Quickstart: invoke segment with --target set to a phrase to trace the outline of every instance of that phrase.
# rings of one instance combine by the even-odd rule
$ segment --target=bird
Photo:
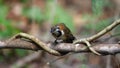
[[[57,24],[50,28],[52,29],[50,31],[53,36],[56,40],[55,39],[54,43],[74,43],[72,42],[76,39],[73,35],[69,28],[63,23],[58,23],[60,24]]]

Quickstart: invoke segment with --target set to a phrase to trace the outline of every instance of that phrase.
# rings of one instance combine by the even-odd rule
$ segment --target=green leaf
[[[8,11],[8,7],[3,5],[1,6],[0,7],[0,25],[2,25],[5,29],[4,30],[0,30],[0,38],[3,38],[8,37],[14,34],[19,32],[19,30],[18,30],[14,27],[12,25],[10,20],[6,20],[6,16]]]

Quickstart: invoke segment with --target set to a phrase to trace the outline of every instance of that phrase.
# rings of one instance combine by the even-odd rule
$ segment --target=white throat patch
[[[62,35],[64,35],[64,31],[63,30],[61,31]]]

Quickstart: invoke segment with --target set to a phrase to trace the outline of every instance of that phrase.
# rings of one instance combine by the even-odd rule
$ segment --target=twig
[[[120,19],[117,20],[110,25],[108,26],[104,29],[98,33],[86,39],[89,41],[92,41],[97,39],[104,35],[105,34],[110,31],[118,25],[120,24]]]
[[[86,41],[90,43],[90,42],[95,40],[99,38],[105,34],[110,31],[118,25],[120,24],[120,19],[118,20],[117,20],[110,25],[108,26],[104,29],[98,33],[92,36],[87,38],[81,39],[74,41],[74,44],[79,43],[85,43],[91,51],[95,54],[99,55],[101,54],[96,51],[90,46],[92,44],[88,45],[86,42]]]
[[[99,38],[105,34],[110,31],[118,25],[120,24],[120,19],[117,20],[110,25],[106,27],[106,28],[94,35],[90,37],[86,38],[85,39],[90,42],[91,41],[95,40]],[[73,43],[77,43],[82,40],[77,40]]]

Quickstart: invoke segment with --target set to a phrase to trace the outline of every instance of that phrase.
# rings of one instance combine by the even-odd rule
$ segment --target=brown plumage
[[[56,38],[55,42],[57,43],[61,42],[68,43],[74,43],[72,42],[76,39],[75,38],[69,29],[64,23],[59,23],[61,24],[58,24],[52,27],[51,30],[52,35]]]

